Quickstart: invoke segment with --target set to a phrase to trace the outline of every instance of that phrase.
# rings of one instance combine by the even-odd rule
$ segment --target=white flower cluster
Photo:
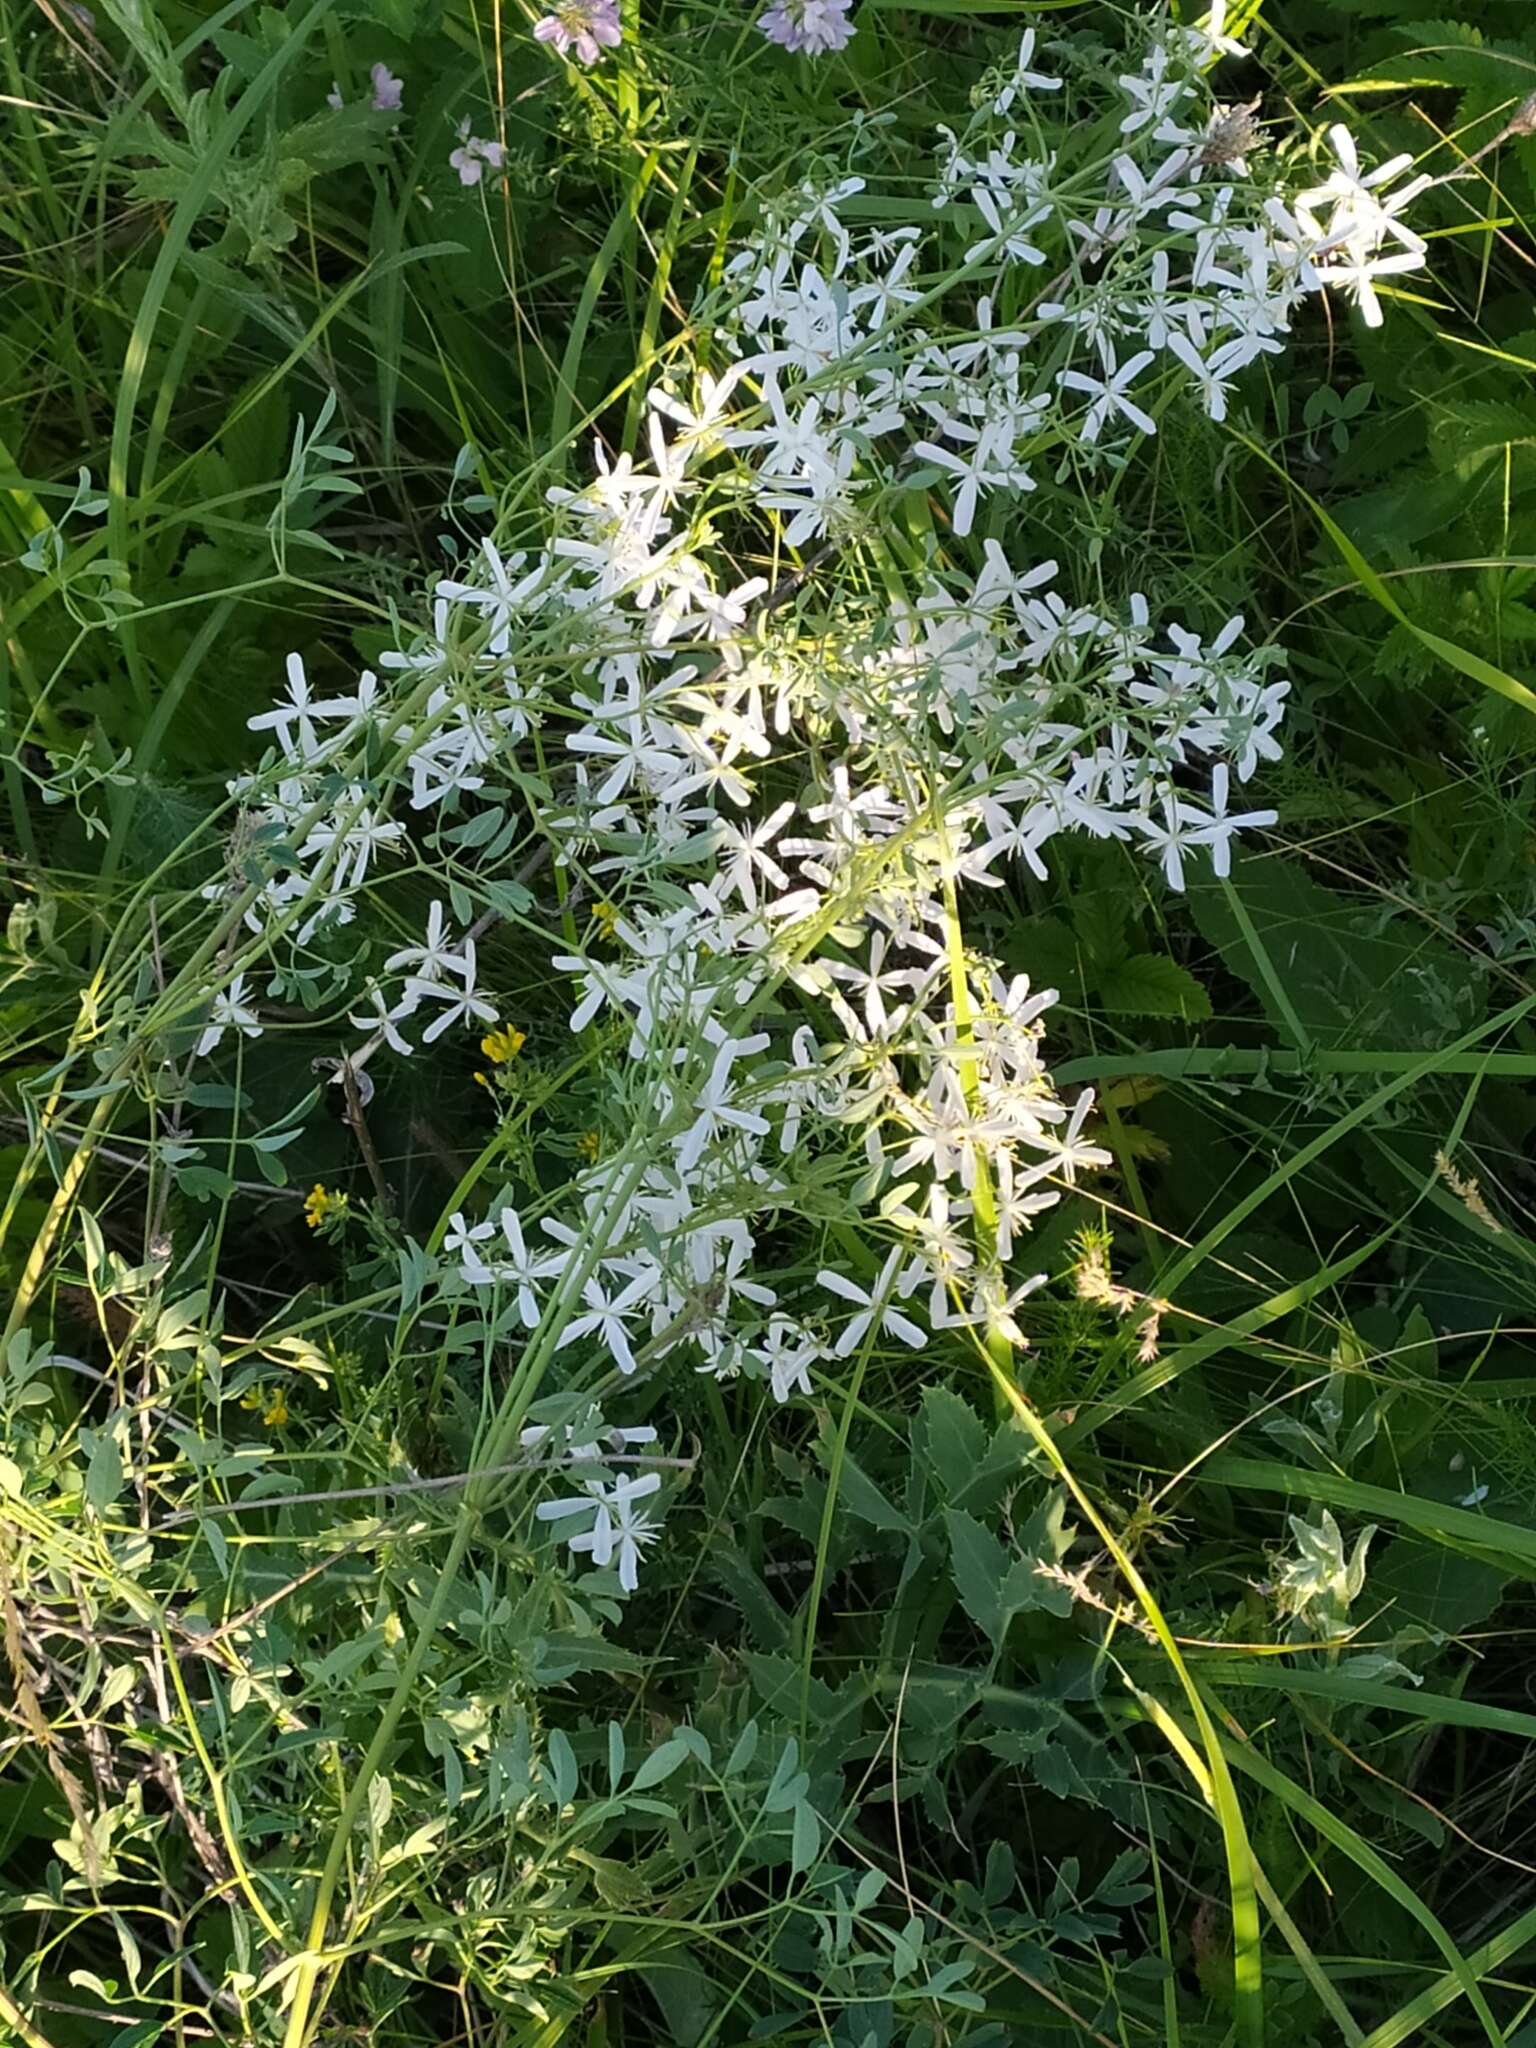
[[[648,1512],[636,1505],[660,1492],[662,1481],[659,1471],[610,1476],[605,1465],[611,1458],[636,1456],[635,1447],[655,1444],[659,1433],[651,1426],[608,1429],[598,1409],[590,1406],[580,1419],[558,1425],[536,1424],[520,1432],[522,1448],[545,1455],[563,1465],[573,1464],[593,1467],[578,1493],[542,1502],[535,1511],[538,1521],[566,1521],[578,1515],[592,1515],[592,1523],[565,1539],[572,1554],[589,1556],[594,1566],[603,1570],[616,1563],[620,1586],[629,1593],[637,1589],[639,1562],[645,1547],[659,1535],[659,1528]]]
[[[391,805],[431,821],[505,796],[533,736],[561,807],[534,820],[569,870],[605,878],[622,905],[605,947],[554,955],[572,990],[571,1029],[615,1032],[614,1087],[643,1102],[648,1156],[629,1177],[590,1167],[562,1215],[506,1190],[479,1221],[456,1214],[443,1248],[456,1279],[536,1329],[557,1292],[568,1311],[557,1341],[607,1359],[621,1378],[678,1355],[721,1377],[749,1372],[781,1399],[810,1391],[815,1367],[885,1337],[919,1350],[939,1331],[968,1332],[992,1350],[1025,1342],[1015,1311],[1040,1278],[1015,1270],[1023,1236],[1080,1172],[1109,1163],[1085,1134],[1092,1094],[1064,1105],[1041,1056],[1042,1018],[1056,994],[1004,976],[964,943],[960,893],[1016,859],[1043,877],[1042,849],[1064,830],[1139,843],[1178,888],[1196,848],[1225,873],[1234,834],[1276,816],[1230,809],[1231,787],[1277,756],[1287,685],[1232,617],[1213,634],[1156,619],[1143,595],[1107,609],[1059,593],[1055,562],[1017,566],[993,536],[969,575],[950,562],[900,604],[846,598],[811,632],[776,628],[781,589],[737,572],[709,513],[773,520],[784,545],[850,546],[867,505],[945,474],[961,540],[993,494],[1024,495],[1048,446],[1123,459],[1132,432],[1154,432],[1161,369],[1218,415],[1231,374],[1275,346],[1302,295],[1340,280],[1366,304],[1398,206],[1336,139],[1340,171],[1293,206],[1230,174],[1233,140],[1196,119],[1202,88],[1186,42],[1158,43],[1124,84],[1128,111],[1086,220],[1083,172],[1020,151],[1012,107],[1059,84],[1033,70],[1033,35],[963,138],[947,137],[936,205],[972,223],[968,273],[1001,293],[1012,268],[1058,267],[1030,329],[998,327],[988,291],[958,337],[920,271],[926,235],[917,225],[855,229],[864,179],[804,186],[727,272],[727,373],[648,393],[648,463],[604,459],[585,488],[549,490],[556,531],[539,551],[504,558],[493,543],[437,589],[432,631],[344,697],[314,701],[295,658],[286,699],[252,724],[275,737],[279,758],[235,786],[262,842],[285,853],[248,916],[305,943],[350,916],[376,856],[407,836]],[[430,1009],[424,1041],[497,1013],[478,987],[474,933],[453,934],[439,903],[423,941],[388,955],[352,1023],[403,1054],[410,1020]],[[878,1216],[883,1251],[869,1273],[773,1271],[775,1223],[796,1205],[805,1155],[821,1156]],[[594,1517],[571,1544],[633,1585],[658,1474],[594,1481],[541,1515]],[[237,981],[217,999],[202,1040],[257,1024]],[[506,839],[493,820],[453,843],[490,870]]]
[[[1014,116],[1031,97],[1060,91],[1063,82],[1034,68],[1034,31],[1027,32],[1014,70],[1002,78],[959,138],[946,129],[932,205],[967,234],[966,272],[980,284],[970,334],[934,333],[921,318],[937,295],[922,286],[923,235],[914,225],[852,233],[838,213],[864,191],[864,180],[850,176],[824,192],[809,184],[761,245],[740,253],[730,267],[743,369],[759,379],[767,422],[725,435],[731,445],[752,447],[765,502],[791,511],[784,538],[796,546],[847,523],[860,492],[910,479],[913,456],[939,469],[953,494],[953,532],[967,535],[987,494],[1033,490],[1039,457],[1067,441],[1083,454],[1122,454],[1133,434],[1152,435],[1171,388],[1192,384],[1210,417],[1225,419],[1232,378],[1264,354],[1279,353],[1299,305],[1330,285],[1347,291],[1373,324],[1381,317],[1373,279],[1423,266],[1426,245],[1398,217],[1429,179],[1386,190],[1410,161],[1401,157],[1362,177],[1353,140],[1341,126],[1328,131],[1338,162],[1325,184],[1286,203],[1273,185],[1247,175],[1258,133],[1246,108],[1214,108],[1197,65],[1203,37],[1154,41],[1139,70],[1119,79],[1127,101],[1117,149],[1091,168],[1064,162]],[[999,327],[995,301],[1015,270],[1053,269],[1027,326]]]

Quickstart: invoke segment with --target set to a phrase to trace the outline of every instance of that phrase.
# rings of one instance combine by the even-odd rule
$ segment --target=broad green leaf
[[[820,1846],[821,1830],[818,1815],[803,1798],[794,1809],[791,1837],[791,1873],[797,1876],[811,1867],[815,1860]]]
[[[557,1727],[550,1730],[546,1740],[546,1757],[555,1800],[558,1806],[564,1808],[574,1800],[579,1784],[579,1770],[574,1751],[564,1731]]]
[[[110,1424],[99,1431],[81,1433],[83,1443],[89,1435],[92,1440],[84,1484],[84,1494],[87,1505],[100,1515],[119,1497],[124,1481],[124,1470],[114,1428]]]
[[[690,1753],[688,1744],[676,1736],[664,1741],[642,1761],[636,1771],[629,1788],[632,1792],[644,1792],[665,1781],[686,1761]]]

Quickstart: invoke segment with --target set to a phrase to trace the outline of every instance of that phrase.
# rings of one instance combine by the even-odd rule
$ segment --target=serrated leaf
[[[964,1510],[945,1509],[945,1521],[949,1537],[952,1574],[964,1610],[995,1645],[1000,1643],[1005,1623],[1001,1591],[1011,1561],[1001,1542]]]
[[[1150,1017],[1174,1017],[1189,1021],[1206,1021],[1213,1015],[1208,995],[1194,976],[1168,956],[1146,954],[1127,955],[1100,972],[1096,990],[1100,1006],[1109,1013]]]
[[[263,392],[260,377],[231,397],[228,420],[220,435],[220,445],[239,487],[254,489],[280,481],[286,467],[290,429],[290,415],[286,383],[278,378]]]
[[[1057,1797],[1097,1805],[1104,1803],[1105,1789],[1114,1772],[1108,1748],[1056,1701],[1040,1697],[1025,1701],[1021,1695],[1017,1710],[1026,1716],[1029,1726],[1011,1728],[986,1738],[983,1746],[996,1757],[1023,1768],[1042,1788]]]
[[[892,1533],[910,1535],[913,1528],[909,1520],[866,1475],[850,1454],[845,1454],[839,1481],[839,1504],[873,1528]]]
[[[1461,400],[1444,405],[1436,420],[1430,443],[1436,466],[1466,474],[1483,461],[1502,454],[1511,447],[1528,449],[1536,445],[1536,416],[1517,404],[1494,400]]]
[[[1092,967],[1100,967],[1123,956],[1125,948],[1125,930],[1129,906],[1123,890],[1109,884],[1075,894],[1071,902],[1071,917],[1074,936]]]
[[[936,1385],[924,1390],[915,1433],[918,1450],[951,1499],[970,1482],[986,1457],[988,1442],[986,1427],[967,1402],[949,1388]]]
[[[643,1668],[633,1653],[599,1635],[570,1632],[554,1632],[531,1639],[527,1647],[528,1676],[539,1685],[558,1684],[579,1672],[632,1673]]]

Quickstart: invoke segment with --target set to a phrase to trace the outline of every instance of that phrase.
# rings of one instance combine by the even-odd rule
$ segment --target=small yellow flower
[[[267,1398],[259,1385],[254,1385],[242,1396],[240,1404],[242,1409],[252,1412],[261,1411]]]
[[[526,1033],[514,1027],[509,1026],[493,1030],[480,1040],[480,1050],[494,1063],[500,1065],[516,1057],[526,1042]]]
[[[262,1414],[263,1424],[269,1428],[281,1427],[289,1421],[289,1411],[284,1393],[280,1388],[273,1396],[271,1401]]]
[[[344,1192],[327,1190],[322,1183],[316,1183],[304,1203],[305,1220],[310,1229],[318,1230],[333,1220],[338,1221],[348,1213],[351,1198]]]
[[[594,903],[592,910],[592,919],[603,938],[610,941],[614,938],[618,921],[621,914],[618,907],[609,900],[604,899]]]
[[[583,1133],[577,1140],[577,1150],[590,1162],[595,1162],[601,1153],[602,1141],[600,1132],[594,1128]]]

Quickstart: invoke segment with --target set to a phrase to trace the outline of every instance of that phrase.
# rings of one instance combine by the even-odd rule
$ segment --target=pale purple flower
[[[373,88],[372,107],[377,111],[400,111],[402,103],[403,79],[393,76],[384,62],[376,62],[371,66],[370,75]]]
[[[603,48],[614,48],[620,44],[622,32],[615,0],[562,0],[555,10],[538,21],[533,30],[536,39],[553,45],[560,55],[569,56],[572,51],[584,65],[591,66],[599,60]]]
[[[851,0],[776,0],[759,18],[757,26],[768,39],[792,52],[816,55],[845,48],[855,30],[849,18]]]
[[[379,61],[370,66],[370,78],[372,89],[371,105],[376,112],[398,112],[402,110],[403,79],[393,75],[386,63]],[[330,92],[326,96],[328,106],[338,111],[346,104],[338,81],[333,80]]]
[[[450,166],[455,169],[463,186],[468,187],[478,185],[486,167],[496,170],[503,168],[505,161],[505,147],[500,142],[473,136],[470,132],[470,122],[468,116],[461,122],[459,130],[460,146],[449,155]]]

